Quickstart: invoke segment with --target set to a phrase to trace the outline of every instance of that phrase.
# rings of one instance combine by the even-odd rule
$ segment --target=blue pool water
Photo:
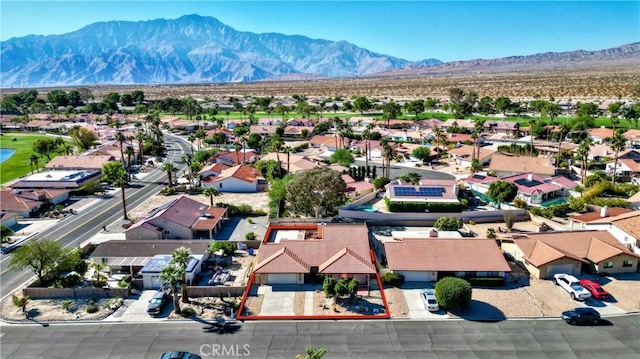
[[[355,208],[356,211],[373,212],[377,212],[377,210],[371,205],[362,205]]]
[[[12,156],[15,152],[15,150],[11,149],[0,148],[0,163],[4,162],[6,160]]]

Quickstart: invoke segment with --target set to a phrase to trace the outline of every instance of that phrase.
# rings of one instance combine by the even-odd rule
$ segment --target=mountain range
[[[379,74],[409,74],[418,72],[466,70],[495,64],[531,64],[530,57],[514,57],[502,59],[445,63],[436,59],[412,61],[373,52],[344,41],[331,41],[296,35],[285,35],[277,33],[255,33],[238,31],[211,17],[189,15],[171,20],[161,19],[135,22],[115,21],[95,23],[66,34],[43,36],[31,35],[0,42],[0,74],[3,87],[22,87],[106,84],[143,84],[164,83],[168,84],[242,82],[265,80],[286,80],[369,76]],[[627,52],[609,50],[609,56],[639,57],[640,43],[626,48]],[[550,62],[565,61],[568,53],[562,53]],[[546,58],[554,57],[547,53]]]

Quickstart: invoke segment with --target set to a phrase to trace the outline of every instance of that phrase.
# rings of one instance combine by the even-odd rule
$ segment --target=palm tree
[[[560,124],[559,128],[560,132],[559,133],[558,150],[558,154],[556,164],[557,167],[558,165],[562,155],[561,156],[562,150],[561,146],[565,133],[569,132],[569,128],[567,124]]]
[[[125,135],[122,132],[118,131],[117,131],[115,135],[115,139],[118,143],[119,142],[120,147],[121,157],[123,165],[125,165],[125,161],[123,144],[126,139]]]
[[[530,135],[530,156],[533,156],[534,144],[533,145],[534,133],[534,126],[536,125],[537,121],[535,118],[533,118],[529,121],[530,129],[529,133]]]
[[[36,172],[39,172],[39,168],[38,165],[39,161],[39,157],[35,154],[32,154],[29,158],[29,163],[31,167],[32,165],[35,166]],[[32,168],[32,173],[33,171],[33,167]]]
[[[246,164],[246,149],[248,137],[245,135],[244,134],[241,138],[241,141],[243,145],[243,163]]]
[[[582,184],[584,185],[586,177],[588,170],[588,166],[587,162],[590,148],[592,144],[592,140],[588,136],[579,146],[576,151],[576,156],[581,162],[581,174]]]
[[[132,162],[131,160],[134,155],[135,155],[135,151],[132,146],[127,146],[125,149],[124,153],[127,157],[127,168],[130,169]]]
[[[437,153],[437,157],[439,160],[442,150],[444,150],[439,148],[439,147],[442,142],[444,148],[446,138],[444,133],[440,127],[436,126],[434,128],[435,135],[434,135],[436,142],[436,148],[438,149]]]
[[[213,207],[214,203],[212,198],[217,197],[221,195],[221,193],[214,187],[208,187],[203,190],[203,194],[207,196],[209,196],[210,202],[210,206]]]
[[[625,139],[622,134],[622,131],[618,130],[615,133],[610,143],[611,148],[615,153],[614,168],[614,172],[612,176],[612,182],[615,186],[616,181],[617,171],[617,166],[619,158],[619,153],[625,149],[626,143]]]
[[[181,295],[183,303],[188,303],[188,298],[186,280],[186,270],[188,265],[191,260],[191,250],[185,247],[179,247],[172,253],[171,258],[171,262],[176,264],[180,269],[182,273],[180,285],[181,287]]]
[[[284,146],[283,149],[283,153],[284,151],[287,155],[287,173],[291,172],[290,171],[290,155],[293,151],[293,147],[289,146]]]
[[[322,359],[324,356],[328,351],[329,350],[325,347],[316,349],[317,348],[311,347],[306,347],[305,350],[306,355],[298,354],[296,355],[295,359]]]
[[[123,164],[118,162],[111,165],[105,165],[103,168],[103,177],[106,181],[111,183],[121,188],[122,201],[123,205],[123,219],[128,220],[126,204],[125,187],[128,183],[129,176]]]
[[[173,162],[166,162],[162,165],[161,170],[167,173],[168,183],[168,187],[171,188],[173,187],[172,177],[174,172],[175,173],[178,169]]]
[[[612,130],[615,136],[616,130],[616,126],[620,123],[620,119],[616,116],[618,115],[615,115],[611,117],[612,129]]]
[[[178,298],[178,286],[182,279],[183,273],[184,271],[175,263],[170,262],[163,270],[162,268],[159,278],[158,278],[161,283],[163,288],[169,287],[171,291],[173,299],[174,309],[175,314],[179,315],[181,312],[180,306]]]
[[[189,184],[191,188],[191,179],[192,175],[191,170],[191,166],[193,162],[193,154],[189,153],[185,153],[181,158],[181,160],[185,163],[186,163],[188,171],[189,171],[188,175],[189,179]]]
[[[136,134],[136,138],[138,142],[139,152],[139,159],[138,163],[142,166],[144,159],[143,160],[144,147],[144,141],[146,140],[147,136],[144,132],[139,132]]]
[[[100,263],[93,261],[92,263],[91,261],[91,266],[94,270],[92,278],[94,279],[94,284],[99,287],[102,287],[102,284],[106,284],[107,278],[102,272],[105,269],[106,265],[102,263]]]
[[[280,161],[279,154],[283,147],[284,143],[280,136],[277,134],[273,134],[270,139],[272,150],[275,150],[277,155],[277,160],[280,167]]]

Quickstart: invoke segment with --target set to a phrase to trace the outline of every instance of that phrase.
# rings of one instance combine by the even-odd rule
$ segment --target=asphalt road
[[[413,167],[415,168],[399,166],[392,163],[391,168],[391,179],[394,179],[405,174],[412,172],[418,173],[422,175],[422,178],[431,179],[454,179],[455,177],[447,173],[440,172],[426,169],[421,167]],[[382,167],[381,163],[369,161],[369,165],[373,165],[375,164],[377,168],[376,172],[379,177],[382,172]],[[356,160],[352,165],[361,166],[365,166],[367,162],[360,160]]]
[[[64,246],[75,246],[89,239],[101,230],[103,225],[108,225],[114,222],[122,220],[122,205],[120,193],[118,189],[114,195],[99,201],[96,205],[82,211],[76,215],[70,215],[51,228],[40,233],[33,238],[46,238],[56,240]],[[166,184],[166,174],[157,167],[141,181],[134,181],[133,185],[143,185],[138,188],[133,187],[125,189],[125,194],[127,198],[127,209],[133,208],[158,192]],[[28,269],[20,271],[9,269],[10,254],[3,254],[0,258],[0,281],[1,285],[0,292],[0,298],[3,298],[34,277],[33,272]],[[189,151],[191,147],[189,143],[174,136],[167,136],[167,142],[173,144],[168,152],[167,161],[175,162],[177,167],[181,170],[184,166],[177,162],[184,152]]]
[[[443,321],[363,321],[283,322],[246,322],[232,334],[207,333],[205,324],[198,322],[151,324],[104,324],[52,325],[45,327],[38,325],[6,326],[0,327],[1,358],[158,358],[162,352],[174,350],[187,350],[208,358],[246,357],[251,358],[293,358],[307,346],[326,347],[330,350],[324,358],[433,358],[437,357],[526,358],[640,358],[640,315],[611,318],[600,326],[571,326],[558,319],[509,321],[490,323],[451,320]],[[218,356],[211,352],[218,347]],[[223,348],[227,355],[220,355]]]

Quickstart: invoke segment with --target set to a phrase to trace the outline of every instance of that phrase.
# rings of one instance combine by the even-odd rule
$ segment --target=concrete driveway
[[[615,306],[615,303],[594,298],[589,298],[584,301],[573,300],[575,307],[589,307],[597,310],[601,315],[622,314],[627,312]],[[570,298],[570,294],[561,287],[556,285],[557,292],[552,295],[563,295]]]
[[[412,319],[447,319],[448,317],[446,311],[442,309],[436,312],[432,312],[428,311],[425,307],[424,302],[420,295],[420,291],[424,288],[429,288],[433,287],[428,285],[418,289],[416,288],[411,288],[403,289],[403,293],[409,310],[408,317]]]
[[[294,315],[294,311],[295,291],[294,287],[285,285],[277,285],[271,286],[267,285],[263,285],[258,288],[258,294],[264,296],[259,316],[276,315]]]
[[[147,306],[149,301],[157,291],[154,290],[144,290],[137,299],[125,299],[123,306],[117,310],[114,314],[105,319],[105,321],[139,322],[149,322],[158,321],[166,319],[171,312],[173,308],[171,300],[169,301],[160,315],[154,317],[147,314]]]

